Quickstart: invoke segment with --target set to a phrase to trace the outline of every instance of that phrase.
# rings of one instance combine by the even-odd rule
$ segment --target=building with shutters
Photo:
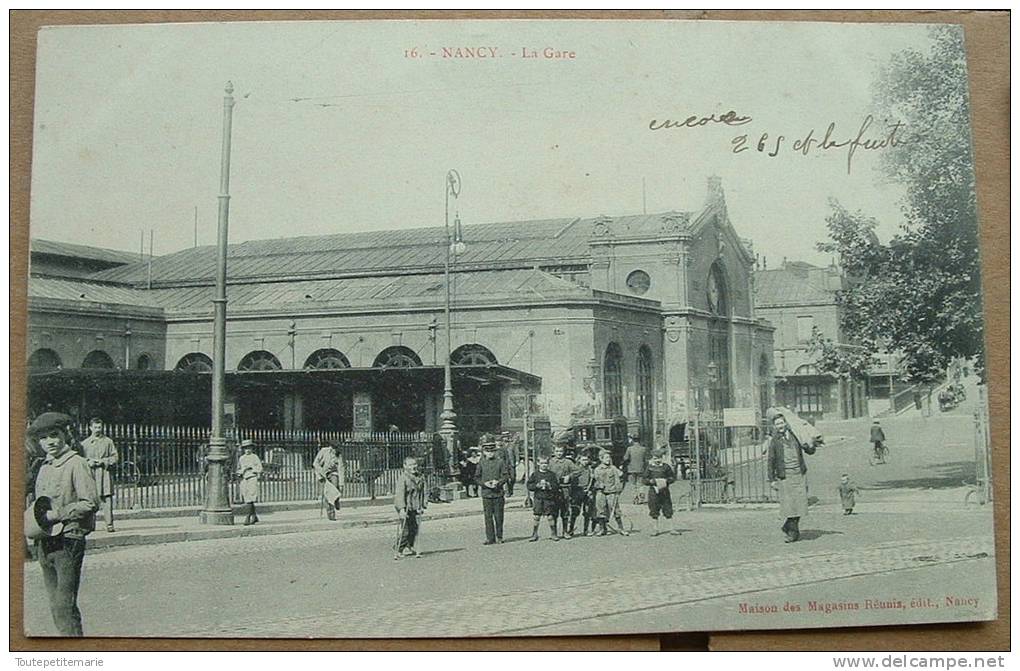
[[[697,412],[716,416],[726,407],[765,409],[772,401],[773,328],[758,315],[752,288],[753,252],[730,223],[720,180],[710,177],[705,203],[687,210],[652,214],[585,217],[463,225],[464,250],[454,260],[451,285],[455,410],[463,433],[520,429],[525,410],[546,414],[555,430],[580,417],[625,417],[644,442],[661,442]],[[229,246],[226,361],[228,408],[244,426],[419,431],[437,431],[442,403],[446,240],[443,226],[251,241]],[[81,276],[33,268],[29,285],[30,410],[37,412],[52,407],[129,421],[209,423],[209,371],[211,367],[215,247],[196,247],[141,262],[124,262]]]

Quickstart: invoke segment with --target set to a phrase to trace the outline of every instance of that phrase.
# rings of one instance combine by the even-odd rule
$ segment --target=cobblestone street
[[[382,527],[152,545],[110,550],[87,556],[81,601],[87,635],[206,637],[336,637],[502,635],[603,631],[604,622],[615,622],[616,631],[628,631],[628,622],[644,623],[635,629],[677,630],[787,625],[812,626],[795,617],[737,616],[731,604],[712,610],[712,604],[741,594],[781,601],[787,587],[814,585],[813,599],[836,602],[844,597],[839,580],[945,568],[963,591],[987,581],[995,570],[987,510],[961,509],[934,517],[915,510],[899,513],[876,506],[846,518],[830,505],[815,506],[804,527],[803,543],[782,544],[773,510],[708,510],[680,513],[675,520],[682,534],[651,537],[649,521],[639,506],[625,506],[625,514],[635,526],[634,535],[525,543],[532,517],[523,510],[507,514],[507,544],[483,548],[480,517],[426,521],[422,536],[423,559],[392,561],[392,528]],[[26,564],[26,632],[31,635],[53,635],[38,566]],[[983,602],[976,607],[917,613],[877,610],[848,614],[857,623],[907,617],[953,619],[988,616],[994,606]],[[697,603],[699,618],[689,622],[681,609],[649,626],[647,613]],[[874,594],[881,599],[905,598],[894,589]],[[833,614],[813,626],[833,625],[840,614]]]

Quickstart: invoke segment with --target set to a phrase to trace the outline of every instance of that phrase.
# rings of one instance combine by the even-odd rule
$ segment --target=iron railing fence
[[[228,441],[231,455],[227,471],[231,475],[228,485],[232,500],[239,501],[239,482],[234,474],[240,440],[250,439],[265,468],[261,478],[261,500],[267,502],[306,501],[321,497],[321,485],[312,467],[314,457],[322,445],[328,442],[336,443],[344,464],[341,494],[343,498],[373,498],[391,496],[406,456],[416,456],[430,488],[437,485],[446,463],[436,433],[366,433],[360,432],[246,429],[240,427]],[[105,430],[117,447],[120,462],[112,469],[115,496],[114,503],[116,509],[185,507],[202,505],[205,500],[206,482],[205,459],[210,433],[209,427],[107,424]],[[77,426],[79,436],[87,435],[87,426]]]
[[[694,504],[713,503],[752,503],[773,502],[778,500],[767,479],[767,455],[763,448],[766,432],[764,424],[751,427],[725,427],[721,419],[711,418],[707,419],[697,418],[691,424],[690,439],[682,445],[673,446],[674,458],[679,462],[678,475],[692,482]]]

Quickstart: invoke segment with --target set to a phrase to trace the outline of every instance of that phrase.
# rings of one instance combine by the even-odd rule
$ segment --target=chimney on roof
[[[725,200],[721,177],[714,175],[707,178],[707,190],[706,205],[710,205],[718,203],[724,203]]]

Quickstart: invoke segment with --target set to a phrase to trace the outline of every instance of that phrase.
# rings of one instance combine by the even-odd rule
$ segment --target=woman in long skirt
[[[784,415],[776,414],[773,418],[773,434],[768,445],[768,477],[772,487],[778,491],[781,517],[785,518],[782,530],[786,536],[786,542],[795,542],[800,539],[799,519],[807,514],[808,500],[805,474],[807,470],[803,454],[815,454],[818,438],[810,444],[802,444],[790,430]]]

